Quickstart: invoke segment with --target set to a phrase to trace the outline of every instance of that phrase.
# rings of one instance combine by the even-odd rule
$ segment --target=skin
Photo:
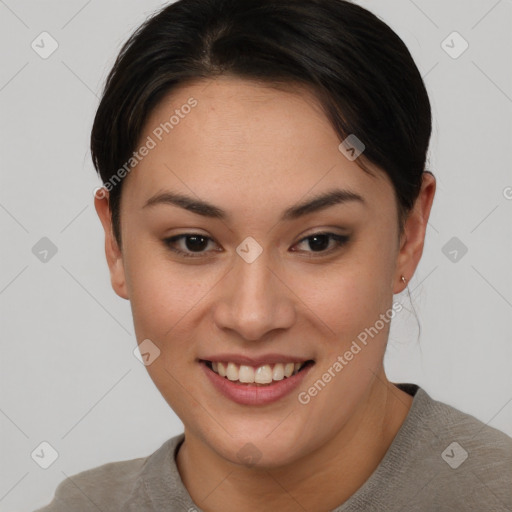
[[[124,180],[121,207],[122,248],[112,235],[108,195],[95,198],[95,206],[105,232],[105,248],[113,288],[120,297],[130,300],[138,343],[149,338],[162,352],[147,369],[154,383],[184,424],[186,439],[177,456],[179,473],[193,500],[205,511],[330,510],[347,500],[375,470],[408,413],[413,399],[388,381],[382,365],[390,327],[388,323],[306,406],[298,402],[297,393],[308,389],[350,346],[354,339],[393,306],[393,295],[406,288],[400,277],[411,278],[419,262],[436,186],[434,176],[425,172],[421,192],[407,220],[403,236],[399,235],[393,186],[385,173],[375,168],[372,177],[338,151],[339,139],[314,99],[305,89],[281,90],[231,76],[191,83],[173,91],[152,111],[141,136],[141,143],[192,95],[199,103],[136,167]],[[197,359],[222,352],[259,356],[266,353],[280,353],[316,361],[298,390],[274,403],[262,406],[239,405],[222,396],[205,377]],[[336,187],[348,189],[363,196],[365,204],[348,201],[288,222],[278,220],[285,208]],[[212,203],[229,214],[227,220],[211,219],[167,203],[144,208],[147,199],[165,190],[186,194]],[[178,256],[162,240],[183,233],[198,233],[212,238],[195,259]],[[341,248],[330,238],[325,251],[316,252],[307,236],[326,231],[351,237]],[[253,263],[247,263],[235,250],[248,235],[256,239],[264,251]],[[236,453],[249,442],[257,448],[260,458],[253,464],[243,465]],[[173,246],[193,253],[183,239]]]

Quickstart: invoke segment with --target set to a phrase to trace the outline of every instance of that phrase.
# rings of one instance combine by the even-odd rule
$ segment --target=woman
[[[227,511],[355,511],[510,510],[512,439],[478,420],[432,398],[416,384],[393,384],[386,378],[383,361],[391,320],[402,305],[392,297],[404,290],[419,264],[436,186],[434,176],[424,168],[431,131],[430,103],[421,77],[404,43],[388,26],[366,10],[343,0],[178,0],[144,23],[124,46],[110,74],[95,119],[91,139],[92,158],[104,184],[95,196],[95,207],[104,229],[106,254],[114,291],[131,303],[140,355],[159,391],[184,424],[184,433],[171,439],[146,458],[112,463],[80,473],[58,485],[54,502],[40,510]]]

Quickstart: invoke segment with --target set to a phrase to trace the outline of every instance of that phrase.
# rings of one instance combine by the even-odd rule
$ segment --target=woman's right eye
[[[201,234],[191,233],[187,233],[164,239],[164,243],[169,249],[183,257],[202,257],[205,252],[203,249],[208,246],[208,242],[214,242],[211,238]],[[176,247],[177,244],[181,244],[181,248]]]

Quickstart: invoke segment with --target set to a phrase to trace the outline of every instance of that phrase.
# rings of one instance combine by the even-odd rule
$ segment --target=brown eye
[[[201,234],[187,233],[165,239],[164,242],[167,247],[173,251],[185,257],[199,257],[204,254],[209,242],[214,242],[211,238]],[[181,242],[181,247],[179,248],[175,246]]]
[[[311,250],[305,252],[327,253],[331,253],[347,243],[349,239],[349,236],[326,232],[320,232],[308,236],[301,240],[298,245],[306,242]],[[332,247],[330,241],[334,241],[334,247]]]

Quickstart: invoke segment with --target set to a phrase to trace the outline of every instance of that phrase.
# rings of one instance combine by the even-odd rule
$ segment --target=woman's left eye
[[[208,246],[208,242],[215,242],[210,237],[200,234],[187,233],[168,238],[164,240],[165,245],[174,252],[185,257],[201,257],[207,251],[203,250]],[[327,232],[320,232],[308,236],[299,241],[297,245],[308,243],[312,251],[306,251],[304,252],[323,253],[331,253],[348,242],[350,236]],[[334,247],[330,247],[330,241],[334,241]],[[181,242],[181,249],[175,246]]]
[[[349,235],[342,235],[334,233],[326,232],[320,232],[308,236],[301,240],[297,245],[304,243],[308,243],[310,248],[313,248],[313,252],[327,253],[328,254],[340,248],[347,243],[349,239]],[[334,246],[326,250],[330,244],[330,240],[334,240]]]

